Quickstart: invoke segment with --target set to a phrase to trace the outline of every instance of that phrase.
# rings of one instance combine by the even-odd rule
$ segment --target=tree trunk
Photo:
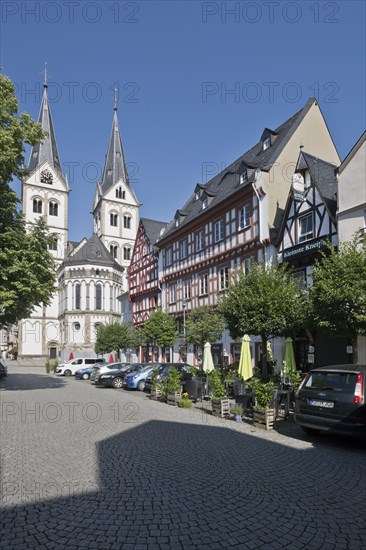
[[[265,380],[269,379],[268,378],[268,365],[267,346],[267,342],[268,340],[266,335],[262,334],[261,339],[262,337],[262,378]]]

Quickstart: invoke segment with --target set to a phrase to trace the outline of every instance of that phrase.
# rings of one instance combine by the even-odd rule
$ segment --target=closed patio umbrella
[[[283,364],[284,369],[283,367],[284,374],[286,374],[289,376],[296,373],[296,365],[293,347],[292,338],[288,337],[287,339],[286,337],[285,350]]]
[[[214,370],[214,365],[211,350],[211,344],[207,341],[204,346],[204,352],[202,369],[206,374],[206,390],[205,394],[207,392],[208,374]]]
[[[69,355],[69,361],[75,358],[74,357],[72,350]]]
[[[250,338],[248,335],[244,335],[242,339],[242,343],[241,352],[238,371],[239,376],[245,381],[249,379],[253,376],[252,363],[250,348]]]

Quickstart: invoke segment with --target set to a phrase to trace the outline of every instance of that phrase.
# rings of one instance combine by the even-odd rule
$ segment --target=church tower
[[[55,241],[50,247],[50,251],[55,258],[57,264],[60,265],[66,256],[68,236],[68,196],[70,191],[66,177],[62,172],[51,114],[47,91],[47,81],[45,72],[44,91],[38,121],[46,135],[43,142],[32,147],[28,169],[28,175],[22,180],[22,193],[23,213],[26,223],[36,222],[41,216],[45,219],[48,229],[55,237]],[[19,355],[28,357],[41,356],[54,358],[58,356],[60,342],[58,316],[58,294],[55,294],[50,305],[36,308],[30,318],[22,321],[19,328]]]
[[[94,232],[101,240],[114,259],[125,269],[125,273],[130,264],[139,221],[139,203],[130,185],[118,122],[116,101],[115,100],[112,128],[101,181],[97,183],[93,208],[93,218]]]

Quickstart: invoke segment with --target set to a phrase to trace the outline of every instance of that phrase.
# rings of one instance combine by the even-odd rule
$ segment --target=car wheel
[[[320,433],[319,430],[318,430],[314,428],[310,428],[302,426],[301,425],[302,430],[308,435],[312,436],[317,435]]]
[[[143,380],[141,380],[137,385],[137,390],[142,391],[144,390],[145,385],[145,381]]]
[[[71,376],[72,372],[71,374],[71,370],[67,369],[66,371],[65,369],[64,375],[67,376]]]
[[[123,380],[120,378],[115,378],[113,381],[113,387],[118,389],[122,388],[123,384]]]
[[[88,380],[90,376],[89,374],[85,373],[82,375],[82,379],[84,380]]]

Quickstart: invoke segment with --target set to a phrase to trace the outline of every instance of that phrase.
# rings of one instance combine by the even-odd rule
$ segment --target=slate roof
[[[49,161],[59,173],[62,173],[53,125],[47,92],[47,84],[44,84],[44,90],[38,121],[41,125],[43,130],[47,135],[42,144],[36,144],[32,147],[30,157],[28,169],[30,173],[45,160]]]
[[[93,234],[85,244],[73,254],[69,255],[64,261],[64,265],[91,264],[98,266],[105,266],[112,267],[120,271],[124,271],[124,268],[118,264],[97,235]]]
[[[264,171],[269,171],[308,112],[317,99],[311,97],[303,108],[274,130],[265,129],[262,135],[271,135],[271,146],[263,151],[263,142],[260,141],[221,172],[214,177],[205,185],[203,193],[212,198],[204,212],[208,211],[238,191],[243,185],[247,185],[254,181],[255,171],[257,167]],[[181,209],[186,215],[181,218],[178,228],[172,220],[162,240],[171,235],[182,227],[188,224],[197,218],[202,214],[202,204],[201,200],[196,200],[195,193],[201,186],[201,184],[197,184],[193,193]],[[247,183],[240,185],[239,180],[240,174],[246,168],[248,177]]]
[[[129,185],[129,179],[124,154],[121,137],[118,124],[117,109],[115,106],[111,133],[102,176],[100,187],[103,195],[116,183],[121,180],[127,185]]]
[[[155,245],[156,241],[159,239],[160,235],[162,229],[166,229],[169,224],[166,222],[159,221],[143,218],[140,219],[143,224],[147,237],[152,245]]]
[[[336,216],[337,202],[337,184],[336,171],[337,167],[335,165],[307,153],[301,152],[297,163],[296,171],[308,168],[312,181],[316,186],[331,216],[335,221]]]

